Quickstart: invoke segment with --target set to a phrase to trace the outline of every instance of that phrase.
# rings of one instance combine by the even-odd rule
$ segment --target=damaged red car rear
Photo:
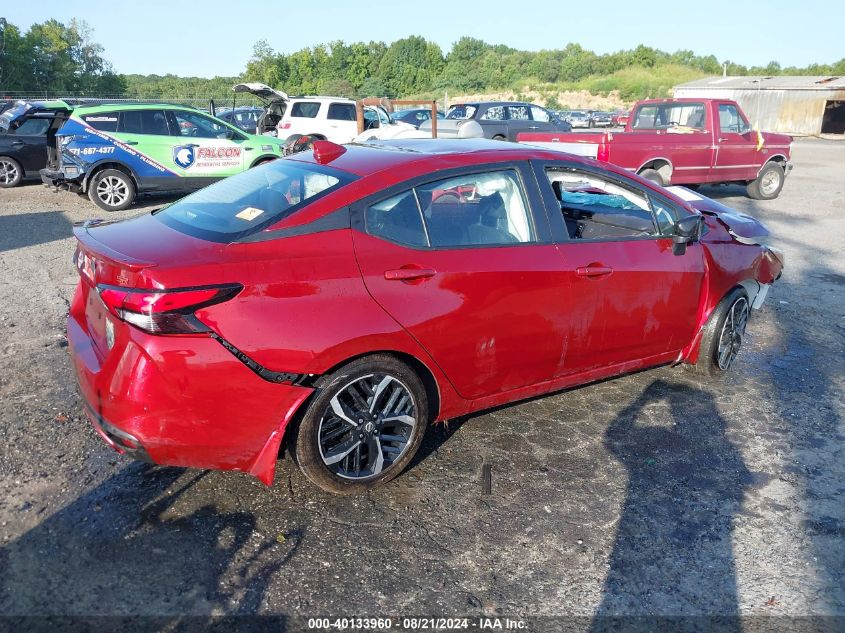
[[[405,140],[369,146],[317,142],[312,150],[231,177],[152,213],[121,222],[90,222],[76,228],[79,282],[68,317],[68,340],[89,419],[106,442],[120,452],[159,464],[245,471],[270,485],[283,440],[288,442],[300,468],[317,486],[338,493],[357,493],[396,477],[411,461],[429,424],[501,404],[648,367],[684,363],[709,376],[730,370],[738,354],[752,308],[759,308],[782,269],[783,257],[766,245],[767,231],[758,221],[683,188],[664,189],[615,167],[552,151],[487,141]]]

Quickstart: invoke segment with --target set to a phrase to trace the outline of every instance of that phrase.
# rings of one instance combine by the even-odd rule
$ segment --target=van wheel
[[[429,411],[426,391],[420,378],[410,367],[389,355],[375,355],[353,361],[318,380],[316,396],[309,404],[294,437],[294,454],[300,469],[315,484],[326,491],[338,494],[358,494],[385,483],[400,474],[413,458],[421,443],[429,421]]]
[[[665,186],[665,183],[661,174],[657,170],[651,169],[645,169],[638,174],[645,179],[653,182],[661,186]]]
[[[777,198],[783,186],[785,179],[785,175],[782,167],[774,161],[770,161],[764,167],[757,178],[747,184],[747,194],[751,199],[766,200]]]
[[[750,312],[750,306],[747,294],[742,288],[736,288],[722,299],[708,320],[701,340],[698,359],[693,368],[696,373],[711,377],[722,375],[731,369],[741,347],[745,335],[745,331]]]
[[[135,187],[130,177],[124,172],[114,169],[106,169],[97,173],[89,184],[88,193],[90,200],[103,209],[110,212],[123,210],[129,207],[135,199]]]
[[[21,182],[23,175],[23,171],[21,165],[15,160],[9,157],[0,157],[0,188],[11,188],[16,186]]]

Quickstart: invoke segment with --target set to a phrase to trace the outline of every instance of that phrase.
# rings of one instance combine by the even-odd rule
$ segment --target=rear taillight
[[[283,129],[283,130],[291,128],[291,123],[289,122],[280,122],[278,125],[278,129]]]
[[[597,157],[596,157],[598,161],[607,162],[609,161],[609,142],[612,137],[608,134],[604,134],[598,146],[597,151]]]
[[[208,327],[193,314],[199,309],[224,302],[236,296],[243,287],[238,284],[223,285],[161,291],[128,288],[104,285],[98,286],[98,292],[103,302],[110,312],[122,320],[150,333],[157,334],[187,334],[208,332]]]

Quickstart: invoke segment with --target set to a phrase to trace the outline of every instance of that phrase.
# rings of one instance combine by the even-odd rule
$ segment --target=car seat
[[[490,244],[513,243],[519,241],[508,229],[508,222],[507,211],[504,199],[499,191],[484,197],[477,203],[478,221],[468,227],[468,233],[470,244]]]

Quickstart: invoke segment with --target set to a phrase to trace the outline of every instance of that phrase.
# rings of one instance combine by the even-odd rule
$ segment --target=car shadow
[[[68,238],[72,235],[72,224],[63,210],[38,213],[24,213],[8,215],[0,215],[0,252],[8,251],[51,242]]]
[[[190,492],[208,474],[133,462],[0,550],[0,611],[5,617],[26,616],[22,630],[38,629],[41,622],[31,614],[62,616],[67,624],[92,616],[92,626],[83,630],[109,630],[109,618],[143,615],[141,622],[151,630],[202,630],[220,623],[215,615],[242,616],[258,614],[272,578],[296,553],[305,537],[305,528],[290,529],[282,538],[258,538],[255,515],[242,510],[223,510],[210,504],[186,510],[200,495]],[[282,616],[255,621],[256,629],[284,631],[287,623]],[[241,616],[237,631],[246,622]]]
[[[689,383],[655,380],[629,405],[617,414],[605,432],[605,447],[627,469],[628,483],[600,603],[591,630],[608,631],[624,625],[625,630],[657,631],[666,623],[665,617],[689,613],[692,604],[702,613],[733,617],[739,614],[732,540],[732,522],[740,507],[751,476],[738,450],[726,435],[727,421],[719,414],[712,394]],[[705,630],[740,631],[738,617],[717,622],[698,621]]]

